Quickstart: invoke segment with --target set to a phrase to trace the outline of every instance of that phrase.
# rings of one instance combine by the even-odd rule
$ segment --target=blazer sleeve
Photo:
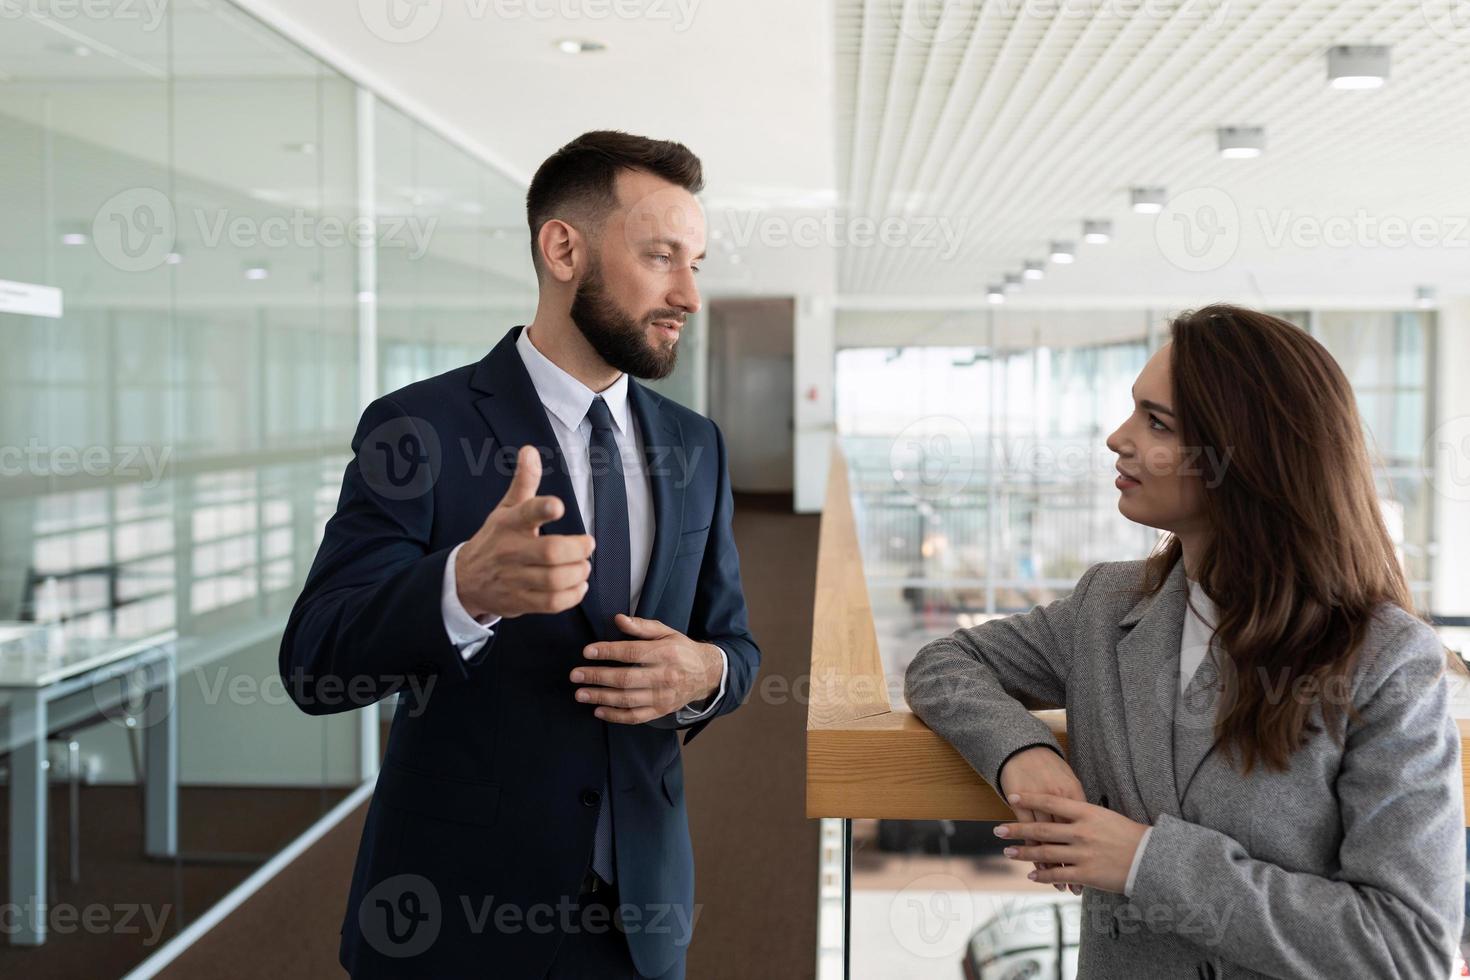
[[[1356,703],[1362,719],[1349,724],[1336,786],[1342,821],[1338,871],[1326,877],[1254,859],[1231,836],[1162,813],[1142,855],[1131,901],[1143,909],[1212,910],[1218,929],[1178,933],[1212,954],[1228,950],[1228,959],[1271,977],[1313,978],[1340,975],[1348,963],[1356,975],[1383,979],[1449,977],[1463,919],[1465,852],[1464,808],[1458,729],[1448,709],[1444,651],[1431,630],[1411,624],[1377,658],[1393,662],[1360,680]],[[1291,820],[1289,799],[1269,819]]]
[[[999,792],[999,772],[1010,756],[1023,749],[1044,744],[1061,754],[1061,748],[1047,724],[1030,713],[1034,708],[1063,706],[1080,609],[1101,563],[1085,572],[1071,594],[1030,611],[962,629],[925,645],[910,664],[905,674],[905,697],[915,714],[956,748],[969,764]]]
[[[750,631],[733,530],[733,502],[723,437],[718,427],[711,420],[716,450],[716,499],[709,533],[696,587],[688,632],[689,638],[716,645],[727,655],[726,691],[713,711],[686,728],[683,741],[686,745],[715,718],[733,711],[743,703],[752,689],[761,659],[760,651]]]
[[[450,547],[430,552],[429,544],[434,515],[432,471],[398,487],[386,478],[378,459],[398,445],[425,445],[420,427],[429,423],[409,416],[388,395],[371,403],[364,412],[352,441],[353,458],[346,467],[336,512],[331,517],[301,593],[288,618],[279,653],[279,671],[293,701],[307,714],[330,714],[371,704],[406,686],[417,692],[410,678],[431,677],[435,682],[467,678],[470,670],[484,660],[495,641],[494,635],[468,660],[462,657],[447,633],[441,610],[445,566]],[[407,436],[417,442],[400,443]]]

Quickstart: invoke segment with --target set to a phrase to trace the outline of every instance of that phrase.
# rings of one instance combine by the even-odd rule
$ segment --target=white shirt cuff
[[[452,548],[446,561],[441,594],[441,615],[448,638],[465,660],[472,658],[494,634],[491,628],[500,621],[500,616],[471,617],[458,598],[456,578],[456,557],[463,543]]]
[[[698,721],[714,712],[725,693],[728,670],[728,656],[722,647],[716,647],[720,650],[722,661],[722,669],[718,691],[705,708],[701,709],[696,709],[689,705],[679,708],[675,714],[675,719],[678,724],[690,724]]]
[[[1145,831],[1136,848],[1124,886],[1124,893],[1125,897],[1131,897],[1136,877],[1146,845],[1153,828],[1149,827]]]

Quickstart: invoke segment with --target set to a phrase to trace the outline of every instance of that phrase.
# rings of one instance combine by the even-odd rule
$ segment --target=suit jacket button
[[[584,806],[589,807],[595,807],[599,805],[601,799],[601,795],[599,791],[588,789],[590,790],[584,790],[581,796],[581,801]]]

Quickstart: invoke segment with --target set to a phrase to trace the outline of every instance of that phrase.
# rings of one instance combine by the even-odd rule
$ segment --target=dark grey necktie
[[[616,612],[630,613],[631,590],[630,543],[626,486],[610,411],[605,401],[599,396],[591,404],[587,415],[593,427],[589,444],[589,463],[592,479],[593,534],[596,545],[593,555],[589,590],[602,617],[602,636],[614,637],[621,635],[612,622]],[[610,806],[610,779],[606,775],[595,832],[592,866],[595,873],[609,884],[614,881],[613,833]]]

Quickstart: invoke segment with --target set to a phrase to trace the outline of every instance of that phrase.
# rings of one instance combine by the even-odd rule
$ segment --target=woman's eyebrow
[[[1146,409],[1170,416],[1175,418],[1175,414],[1167,407],[1159,403],[1148,400],[1142,400],[1137,403]],[[1129,393],[1133,393],[1132,387]]]

